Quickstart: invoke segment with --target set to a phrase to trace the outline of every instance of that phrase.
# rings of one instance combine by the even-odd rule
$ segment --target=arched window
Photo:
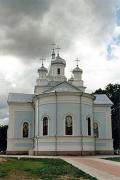
[[[67,117],[66,115],[65,122],[65,135],[72,135],[73,133],[73,123],[72,118],[69,114]]]
[[[88,122],[88,135],[91,136],[91,121],[90,117],[87,118]]]
[[[28,138],[29,136],[29,123],[28,122],[24,122],[23,125],[23,130],[22,128],[23,134],[23,138]]]
[[[93,126],[94,132],[94,136],[98,138],[99,136],[99,135],[98,123],[96,123],[95,121]]]
[[[48,119],[49,118],[45,117],[43,119],[43,136],[49,135],[48,134]]]

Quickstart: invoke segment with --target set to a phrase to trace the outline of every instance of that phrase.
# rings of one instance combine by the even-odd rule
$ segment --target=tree
[[[6,151],[7,145],[7,132],[8,126],[6,125],[4,126],[0,126],[0,151]]]
[[[106,94],[106,90],[104,90],[100,88],[93,93],[94,94]]]
[[[110,84],[112,83],[108,84],[105,88],[106,89],[102,89],[100,88],[93,93],[96,94],[105,94],[112,100],[114,100],[114,96],[116,93],[117,92],[120,90],[120,84]]]

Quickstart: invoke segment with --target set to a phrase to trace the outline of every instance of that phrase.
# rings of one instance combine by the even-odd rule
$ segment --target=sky
[[[75,60],[77,57],[80,61],[78,66],[83,69],[83,76],[84,84],[87,88],[86,92],[92,93],[94,91],[99,88],[105,88],[106,85],[110,83],[120,83],[120,0],[62,0],[58,1],[54,0],[0,0],[0,124],[8,124],[8,109],[7,100],[9,92],[33,93],[37,77],[37,70],[41,65],[41,61],[40,59],[44,57],[46,60],[44,64],[47,68],[50,63],[52,47],[51,44],[55,43],[61,47],[60,56],[65,59],[67,64],[66,71],[66,76],[70,79],[72,68],[76,66]]]

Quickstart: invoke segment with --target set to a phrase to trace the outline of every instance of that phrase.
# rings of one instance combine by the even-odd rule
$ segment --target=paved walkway
[[[64,157],[61,159],[63,159],[68,162],[80,169],[94,177],[95,177],[100,180],[120,180],[120,163],[118,162],[111,161],[100,159],[96,157]]]

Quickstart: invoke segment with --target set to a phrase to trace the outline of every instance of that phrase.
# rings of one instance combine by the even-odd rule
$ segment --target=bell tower
[[[66,81],[67,80],[65,76],[65,73],[66,61],[60,57],[59,52],[58,50],[57,55],[56,57],[55,52],[55,50],[53,49],[52,53],[52,57],[51,62],[49,74],[49,81],[53,81],[58,82]],[[56,48],[59,49],[61,48]]]

